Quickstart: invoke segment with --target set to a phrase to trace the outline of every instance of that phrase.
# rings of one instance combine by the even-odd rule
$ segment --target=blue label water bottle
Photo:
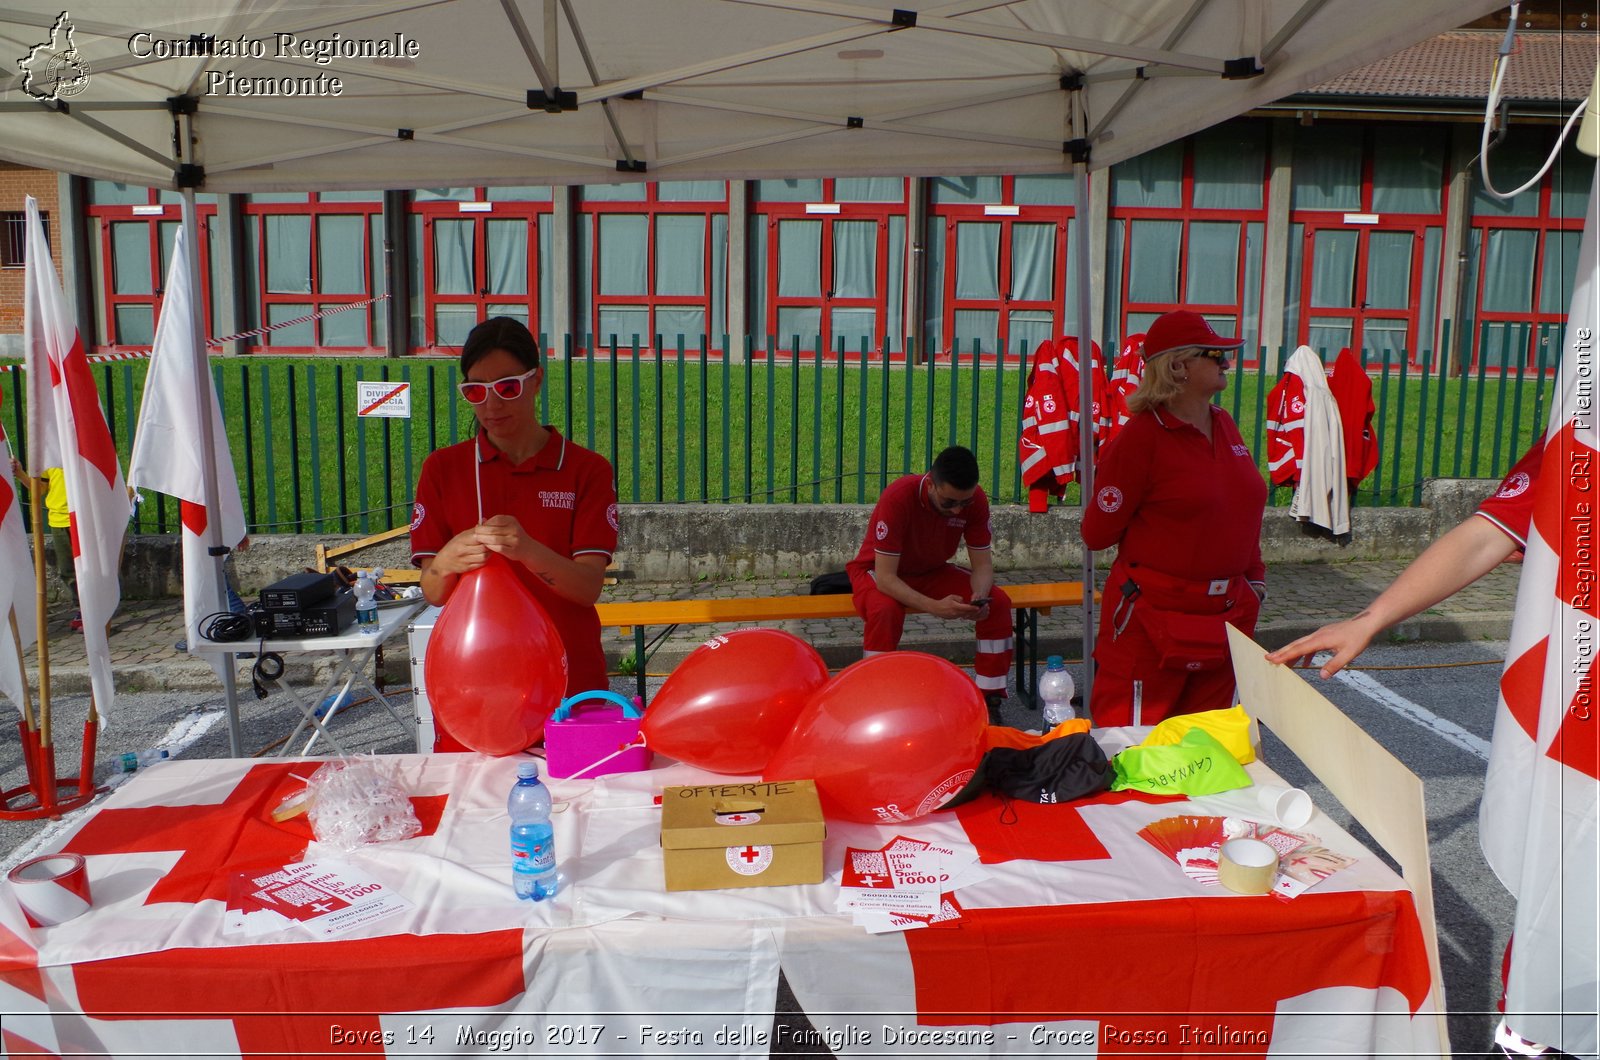
[[[538,765],[534,760],[519,763],[518,781],[511,791],[507,806],[510,819],[510,835],[514,890],[518,898],[540,901],[556,894],[559,885],[550,816],[551,800],[548,788],[539,780]]]

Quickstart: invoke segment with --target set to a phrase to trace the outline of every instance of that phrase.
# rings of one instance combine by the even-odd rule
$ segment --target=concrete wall
[[[627,505],[623,512],[623,540],[616,562],[629,578],[643,582],[803,577],[841,568],[859,546],[871,507],[863,505]],[[1423,508],[1360,508],[1353,512],[1353,539],[1344,547],[1303,533],[1284,508],[1269,508],[1264,522],[1262,551],[1268,564],[1290,562],[1409,559],[1466,516],[1495,485],[1493,480],[1438,480],[1425,486]],[[1081,562],[1077,509],[1059,508],[1034,516],[1019,506],[1006,506],[993,511],[997,569],[1076,568]],[[238,576],[247,594],[313,563],[317,543],[336,545],[356,538],[261,534],[253,539],[253,547],[236,558]],[[124,564],[124,592],[129,598],[181,594],[180,559],[176,536],[140,536],[129,541]],[[359,554],[362,565],[407,566],[409,544],[402,538]],[[1109,565],[1110,554],[1102,554],[1101,567]]]

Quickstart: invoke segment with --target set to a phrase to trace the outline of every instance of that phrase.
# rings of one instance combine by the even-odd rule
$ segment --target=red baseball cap
[[[1201,315],[1192,311],[1180,310],[1163,314],[1150,325],[1144,340],[1144,355],[1147,360],[1176,349],[1187,347],[1201,347],[1209,349],[1236,349],[1244,345],[1244,339],[1220,337]]]

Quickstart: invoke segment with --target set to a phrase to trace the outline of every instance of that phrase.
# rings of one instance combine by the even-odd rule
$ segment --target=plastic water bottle
[[[1038,693],[1042,703],[1042,712],[1045,725],[1052,728],[1064,721],[1074,718],[1075,714],[1071,701],[1075,691],[1074,682],[1060,655],[1050,655],[1047,660],[1046,670],[1039,680]]]
[[[169,752],[163,748],[154,748],[136,752],[125,752],[113,761],[114,772],[132,773],[142,768],[146,768],[158,762],[169,758]]]
[[[359,629],[364,633],[376,633],[379,629],[375,597],[377,580],[384,574],[382,568],[371,571],[363,571],[359,574],[355,586],[356,617]]]
[[[551,820],[551,800],[548,788],[540,782],[537,762],[525,761],[519,764],[518,781],[511,791],[507,806],[510,819],[510,835],[514,890],[518,898],[540,901],[555,895],[559,886]]]

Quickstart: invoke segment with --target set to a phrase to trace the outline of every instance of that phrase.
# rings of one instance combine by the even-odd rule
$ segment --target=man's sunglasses
[[[491,388],[497,397],[505,401],[514,401],[522,395],[525,381],[539,371],[535,368],[519,375],[510,376],[487,382],[471,381],[458,383],[458,389],[464,399],[471,404],[476,405],[485,403]]]
[[[948,499],[935,496],[934,501],[939,510],[947,512],[961,511],[971,506],[976,500],[975,496],[962,499]]]

